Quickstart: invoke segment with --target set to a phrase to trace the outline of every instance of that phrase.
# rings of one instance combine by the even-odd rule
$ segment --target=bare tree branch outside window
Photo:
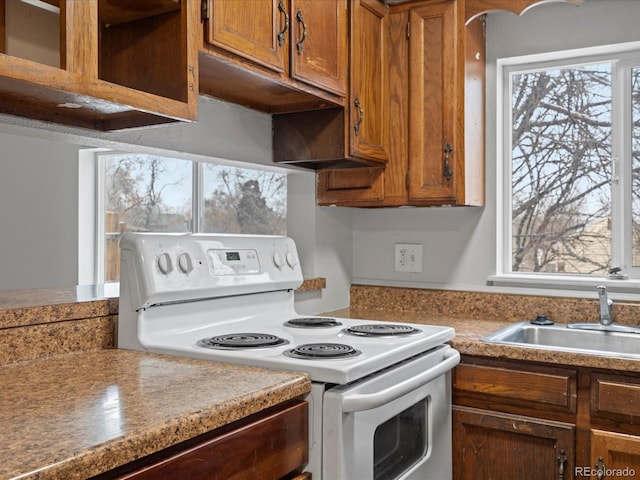
[[[611,69],[609,63],[564,69],[554,69],[513,75],[512,83],[512,272],[563,272],[593,274],[605,274],[611,262],[611,235],[610,228],[611,206]]]
[[[640,267],[640,67],[631,68],[631,87],[632,109],[632,180],[632,265],[635,267]]]
[[[242,233],[247,234],[286,234],[286,175],[280,173],[228,167],[206,163],[204,174],[204,232]]]
[[[147,232],[193,232],[193,202],[200,202],[203,220],[202,231],[207,232],[254,234],[286,234],[287,184],[286,174],[204,163],[202,185],[199,199],[192,199],[193,188],[192,161],[137,154],[111,154],[105,157],[105,281],[117,281],[119,277],[119,239],[122,233],[128,231]]]

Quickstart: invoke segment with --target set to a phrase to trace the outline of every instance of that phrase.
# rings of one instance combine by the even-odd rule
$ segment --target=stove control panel
[[[132,303],[136,309],[156,304],[278,290],[293,290],[302,284],[302,274],[294,241],[288,237],[260,235],[129,233],[123,236],[120,243],[121,251],[121,290],[123,282],[132,292]]]
[[[258,253],[255,249],[239,250],[224,250],[212,249],[207,252],[209,260],[212,275],[217,276],[247,274],[255,274],[260,273],[260,264],[258,260]]]

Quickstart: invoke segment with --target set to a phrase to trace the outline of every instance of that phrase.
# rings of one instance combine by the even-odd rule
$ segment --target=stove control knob
[[[192,260],[188,253],[183,253],[178,256],[178,267],[183,274],[189,274],[194,268]]]
[[[275,266],[279,269],[283,267],[285,263],[285,258],[281,251],[275,251],[273,255],[273,262]]]
[[[158,269],[162,274],[167,275],[173,270],[173,267],[170,255],[167,253],[163,253],[158,256],[156,261]]]
[[[294,269],[297,264],[297,260],[295,255],[291,252],[287,252],[286,255],[286,261],[290,268],[293,269]]]

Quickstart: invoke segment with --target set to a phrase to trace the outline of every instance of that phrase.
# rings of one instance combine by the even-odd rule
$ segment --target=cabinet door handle
[[[364,117],[364,111],[362,107],[358,97],[356,96],[354,100],[354,105],[358,111],[358,119],[354,125],[354,131],[355,137],[359,135],[360,128]]]
[[[565,469],[567,461],[567,457],[564,450],[560,449],[558,456],[557,454],[558,472],[558,480],[564,480],[564,477]]]
[[[303,31],[301,38],[300,38],[296,44],[298,55],[301,55],[303,50],[303,43],[305,42],[307,35],[307,27],[304,21],[302,13],[300,9],[297,9],[296,16],[297,21],[302,25]]]
[[[451,180],[453,173],[450,167],[450,155],[453,151],[453,146],[449,143],[447,143],[444,149],[445,156],[444,157],[444,176],[447,181]]]
[[[606,465],[602,457],[599,457],[598,461],[597,461],[595,469],[596,469],[597,480],[603,480],[605,479]]]
[[[278,41],[278,44],[281,48],[284,44],[285,40],[285,35],[289,27],[290,20],[284,4],[283,0],[279,0],[278,9],[284,16],[284,26],[282,30],[278,33],[277,37]]]

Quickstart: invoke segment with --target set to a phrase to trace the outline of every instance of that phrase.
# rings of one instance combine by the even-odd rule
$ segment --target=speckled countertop
[[[283,402],[305,394],[310,390],[310,383],[306,375],[113,349],[74,353],[0,367],[0,427],[0,479],[75,480],[95,475]]]
[[[0,479],[74,480],[97,474],[306,393],[311,388],[308,378],[304,375],[112,349],[118,300],[99,287],[0,292],[0,408]],[[352,285],[350,290],[351,308],[330,313],[336,316],[452,326],[457,332],[451,344],[463,354],[533,361],[640,373],[640,360],[581,354],[484,343],[480,338],[505,326],[541,312],[552,312],[555,322],[594,321],[598,311],[596,300]],[[616,322],[635,324],[640,316],[640,302],[613,304]]]
[[[610,356],[583,354],[544,349],[532,347],[523,347],[488,343],[480,340],[485,336],[513,323],[513,321],[480,319],[461,316],[436,315],[432,314],[427,315],[410,311],[392,311],[357,309],[352,308],[329,312],[335,316],[426,324],[451,326],[456,330],[455,338],[449,343],[462,354],[560,364],[574,366],[618,370],[628,372],[640,372],[640,360]]]

